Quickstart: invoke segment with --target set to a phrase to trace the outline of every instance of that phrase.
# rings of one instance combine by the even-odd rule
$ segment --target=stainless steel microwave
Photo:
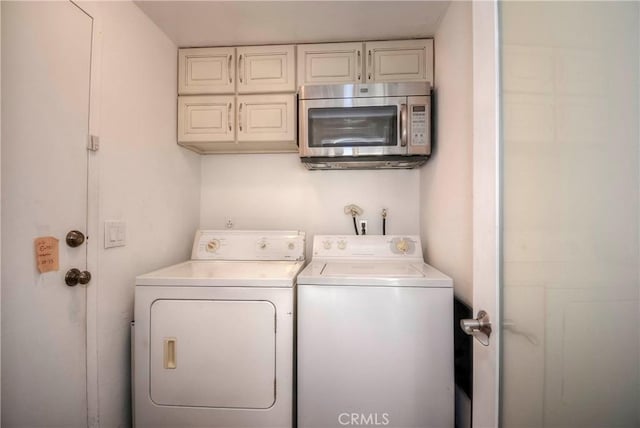
[[[308,169],[346,169],[413,168],[424,164],[431,153],[431,85],[427,82],[408,82],[404,83],[388,83],[304,86],[300,88],[298,108],[299,130],[299,152],[302,161]]]

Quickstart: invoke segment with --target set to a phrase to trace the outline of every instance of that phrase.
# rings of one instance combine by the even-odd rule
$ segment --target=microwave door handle
[[[401,146],[406,148],[407,144],[408,123],[407,116],[407,104],[400,104],[400,122],[401,142]]]

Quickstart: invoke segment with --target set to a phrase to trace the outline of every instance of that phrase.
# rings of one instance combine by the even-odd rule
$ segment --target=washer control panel
[[[209,240],[206,244],[205,250],[209,253],[216,253],[217,251],[220,247],[220,240],[215,238]]]
[[[296,231],[240,231],[218,230],[201,230],[196,233],[192,251],[192,260],[304,260],[305,236],[304,232]]]
[[[326,258],[333,259],[346,258],[355,258],[360,259],[365,258],[391,259],[414,258],[422,260],[422,251],[419,237],[414,235],[389,235],[385,236],[377,235],[354,236],[334,235],[316,235],[314,238],[313,249],[313,258]]]

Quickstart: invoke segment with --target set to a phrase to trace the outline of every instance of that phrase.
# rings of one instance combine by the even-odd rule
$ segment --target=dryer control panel
[[[192,260],[278,260],[289,261],[294,260],[299,261],[304,260],[305,240],[305,233],[298,231],[240,231],[218,230],[200,230],[196,233],[192,251]]]

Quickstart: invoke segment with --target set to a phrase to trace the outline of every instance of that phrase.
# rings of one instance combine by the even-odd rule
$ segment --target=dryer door
[[[207,300],[179,300],[159,299],[151,305],[150,382],[150,393],[152,401],[159,405],[226,408],[263,409],[271,407],[275,401],[275,306],[269,301]]]

